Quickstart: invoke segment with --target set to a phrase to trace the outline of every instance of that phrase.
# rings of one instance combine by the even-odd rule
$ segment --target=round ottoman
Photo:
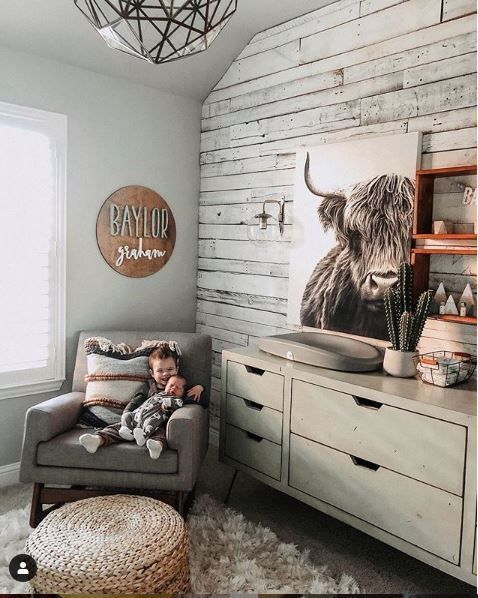
[[[38,567],[36,577],[29,583],[35,593],[66,593],[103,594],[185,592],[190,591],[188,554],[189,538],[184,520],[172,507],[152,498],[126,495],[114,495],[86,499],[65,505],[49,514],[31,534],[26,542],[26,552],[35,559]]]

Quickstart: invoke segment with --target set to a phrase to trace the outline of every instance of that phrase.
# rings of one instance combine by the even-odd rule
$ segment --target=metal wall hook
[[[260,216],[264,217],[266,222],[267,227],[267,217],[271,216],[265,213],[265,205],[268,203],[274,203],[279,206],[278,221],[280,233],[282,235],[284,231],[285,207],[285,200],[284,196],[281,196],[280,199],[272,199],[274,198],[265,199],[263,203],[262,213]]]

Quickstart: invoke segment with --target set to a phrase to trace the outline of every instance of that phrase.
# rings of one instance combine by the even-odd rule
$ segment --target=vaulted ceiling
[[[73,0],[15,0],[4,7],[0,21],[0,44],[22,51],[94,71],[119,77],[181,95],[201,100],[205,98],[243,48],[256,33],[331,3],[336,0],[238,0],[238,11],[210,48],[202,54],[164,65],[152,65],[120,52],[109,49],[75,6]]]

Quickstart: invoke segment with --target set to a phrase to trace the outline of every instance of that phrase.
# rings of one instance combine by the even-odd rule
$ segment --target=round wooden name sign
[[[116,271],[125,276],[139,278],[149,276],[162,268],[170,258],[174,249],[176,237],[176,227],[174,217],[166,201],[156,192],[148,188],[140,186],[128,186],[115,191],[104,203],[98,215],[96,232],[99,249],[106,262]]]

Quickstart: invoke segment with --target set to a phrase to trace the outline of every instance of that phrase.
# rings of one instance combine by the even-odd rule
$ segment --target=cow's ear
[[[344,226],[344,214],[346,201],[343,196],[328,196],[322,200],[318,208],[319,219],[325,230],[333,229],[336,235],[338,241],[342,246],[346,244],[346,236]]]

